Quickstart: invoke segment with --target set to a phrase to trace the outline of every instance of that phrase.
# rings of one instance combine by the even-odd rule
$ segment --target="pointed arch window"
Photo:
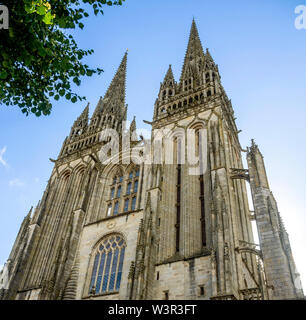
[[[138,166],[134,167],[124,175],[121,173],[117,174],[111,179],[112,183],[110,186],[109,197],[107,201],[107,212],[106,216],[116,215],[122,213],[136,210],[137,196],[139,185],[139,180],[140,170]]]
[[[117,198],[120,198],[121,194],[121,185],[119,185],[117,189]]]
[[[176,222],[175,226],[176,230],[176,252],[180,252],[180,230],[181,224],[180,226],[181,205],[181,190],[182,176],[181,155],[181,139],[179,138],[175,138],[174,145],[174,149],[177,166],[177,172],[176,199]]]
[[[124,240],[121,235],[114,234],[109,236],[105,238],[99,243],[95,252],[94,253],[94,258],[89,289],[89,294],[97,295],[102,294],[114,292],[119,290],[121,282],[123,266],[126,244]]]
[[[132,200],[132,208],[131,206],[132,211],[134,211],[136,207],[136,197],[133,197]]]
[[[138,167],[136,167],[131,170],[128,175],[127,185],[126,190],[126,194],[124,202],[124,212],[133,211],[137,210],[136,209],[136,202],[138,190],[139,180],[139,175],[140,171]]]
[[[134,185],[134,193],[137,193],[138,189],[138,180],[135,180]]]
[[[113,199],[115,194],[115,190],[114,186],[111,190],[111,199]]]
[[[115,203],[114,210],[113,214],[116,215],[118,214],[119,207],[119,203],[117,200]]]
[[[199,158],[200,173],[199,177],[200,187],[200,194],[199,198],[200,202],[201,217],[200,222],[201,227],[202,245],[206,246],[207,242],[206,231],[206,222],[205,201],[205,184],[203,170],[203,142],[204,144],[203,138],[204,138],[202,134],[201,133],[202,127],[198,128],[196,128],[196,154]]]
[[[129,208],[129,198],[127,198],[126,200],[125,198],[124,207],[124,212],[127,212]]]
[[[132,182],[129,182],[127,186],[127,190],[126,194],[129,195],[131,192]]]
[[[110,192],[109,199],[107,203],[107,216],[115,215],[119,213],[120,207],[120,198],[122,195],[123,179],[123,175],[120,173],[115,175],[112,179],[112,183],[110,187]]]

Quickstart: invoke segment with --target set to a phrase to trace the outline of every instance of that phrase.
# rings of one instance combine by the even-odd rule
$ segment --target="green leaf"
[[[6,79],[8,75],[6,71],[5,70],[1,70],[0,73],[0,79]]]
[[[43,47],[39,47],[38,50],[38,52],[41,57],[45,57],[46,55],[46,51]]]
[[[12,27],[10,27],[9,30],[9,34],[10,38],[13,38],[14,36],[14,32]]]
[[[92,70],[87,70],[86,75],[88,76],[92,76],[93,72]]]
[[[29,55],[28,55],[24,57],[24,61],[25,65],[29,67],[31,65],[32,57]]]
[[[74,77],[73,80],[73,82],[77,84],[79,86],[81,82],[78,77]]]
[[[37,14],[41,15],[45,15],[47,10],[47,9],[44,5],[40,5],[36,10]]]
[[[53,21],[54,17],[51,12],[50,10],[45,16],[44,15],[43,22],[48,25],[54,24],[53,23]]]
[[[60,0],[56,1],[42,0],[18,0],[10,2],[11,24],[4,42],[0,41],[0,100],[2,104],[18,106],[23,113],[27,115],[31,113],[38,116],[50,114],[52,107],[50,101],[51,97],[56,101],[64,96],[73,102],[82,101],[86,97],[80,97],[77,92],[71,90],[72,84],[81,85],[81,77],[88,77],[100,72],[98,68],[93,68],[84,63],[83,59],[94,53],[90,48],[81,49],[71,33],[66,29],[85,28],[84,19],[90,16],[83,7],[83,3],[91,7],[96,15],[103,14],[102,9],[104,5],[117,5],[121,0],[108,1],[104,0]]]
[[[30,14],[35,12],[36,8],[35,4],[31,3],[32,4],[26,4],[25,7],[26,12]]]
[[[4,60],[2,63],[3,66],[5,67],[9,67],[9,65],[8,61]]]

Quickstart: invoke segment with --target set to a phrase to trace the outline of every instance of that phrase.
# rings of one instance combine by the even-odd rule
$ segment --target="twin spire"
[[[126,85],[127,55],[127,51],[126,51],[118,69],[105,94],[104,98],[101,97],[91,119],[107,113],[115,114],[118,118],[118,120],[122,120],[126,115],[126,107],[125,103]],[[198,30],[194,19],[193,19],[187,48],[186,52],[180,80],[181,83],[188,77],[192,75],[196,78],[199,72],[203,67],[204,60],[212,59],[209,53],[207,51],[207,58],[204,52],[199,36]],[[170,88],[175,86],[175,80],[173,74],[171,65],[170,65],[162,85],[164,87]],[[87,119],[88,121],[89,106],[87,106],[76,122]]]

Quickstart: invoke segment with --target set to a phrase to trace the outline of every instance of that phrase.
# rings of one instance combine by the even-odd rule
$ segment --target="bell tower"
[[[77,252],[84,224],[101,219],[99,215],[105,213],[94,208],[90,200],[98,196],[94,192],[94,187],[100,187],[102,165],[98,158],[98,152],[105,143],[100,137],[103,129],[110,128],[117,130],[122,134],[122,121],[126,119],[127,106],[125,104],[125,89],[127,58],[126,52],[120,65],[104,97],[100,99],[91,119],[89,119],[89,103],[71,127],[70,134],[66,137],[57,160],[49,159],[55,164],[42,199],[34,210],[30,212],[24,220],[7,264],[6,277],[6,288],[0,292],[1,298],[22,300],[31,299],[45,300],[68,299],[75,299],[75,293],[78,277],[78,268],[80,261]]]
[[[218,67],[207,48],[204,53],[195,21],[193,19],[186,53],[179,83],[175,81],[171,65],[161,85],[159,94],[155,104],[152,126],[154,140],[155,130],[165,130],[170,133],[165,139],[173,139],[174,161],[173,165],[164,163],[159,167],[161,178],[154,187],[158,188],[160,193],[156,211],[157,267],[160,276],[165,273],[165,282],[160,282],[160,298],[167,290],[170,297],[177,298],[181,295],[188,299],[206,299],[198,293],[204,290],[211,299],[242,299],[250,292],[259,299],[267,296],[265,286],[261,283],[263,272],[259,264],[258,252],[254,243],[244,176],[237,176],[237,172],[245,172],[242,163],[241,150],[232,105],[223,88]],[[164,287],[167,282],[166,275],[169,265],[181,272],[177,287],[172,289]],[[190,164],[189,157],[192,151],[198,158],[198,164],[203,167],[198,174],[191,174],[194,164]],[[191,148],[188,139],[188,130],[194,130],[195,148]],[[182,163],[177,162],[178,158],[183,159]],[[201,270],[209,270],[205,275]]]
[[[260,245],[262,252],[264,265],[268,284],[273,290],[273,299],[281,300],[284,299],[304,299],[304,296],[300,279],[293,258],[289,239],[279,212],[275,198],[270,190],[263,157],[258,147],[252,139],[252,144],[248,151],[247,156],[249,171],[251,188],[254,206],[256,222],[259,235]]]

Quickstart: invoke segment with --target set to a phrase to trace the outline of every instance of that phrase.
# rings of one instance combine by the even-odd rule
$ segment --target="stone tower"
[[[299,275],[296,268],[292,254],[289,239],[279,212],[273,195],[270,190],[265,168],[263,157],[254,141],[252,141],[252,146],[248,149],[247,158],[249,170],[251,189],[260,243],[267,280],[268,285],[273,287],[273,296],[277,299],[294,299],[298,298],[302,299],[304,297]]]
[[[177,83],[170,65],[162,83],[154,107],[152,126],[152,135],[150,141],[136,135],[136,118],[126,129],[127,107],[125,103],[125,92],[127,53],[124,57],[104,97],[100,101],[89,120],[89,104],[74,123],[57,159],[53,160],[54,168],[42,199],[34,211],[29,213],[23,223],[5,268],[0,278],[2,299],[173,299],[232,300],[303,299],[303,293],[293,259],[288,237],[269,188],[262,156],[254,142],[247,152],[249,169],[243,169],[242,152],[232,106],[221,83],[219,69],[208,50],[204,52],[194,19],[193,21],[180,79]],[[257,223],[260,245],[254,244],[251,222],[255,218]],[[246,183],[250,183],[255,213],[249,211]]]

